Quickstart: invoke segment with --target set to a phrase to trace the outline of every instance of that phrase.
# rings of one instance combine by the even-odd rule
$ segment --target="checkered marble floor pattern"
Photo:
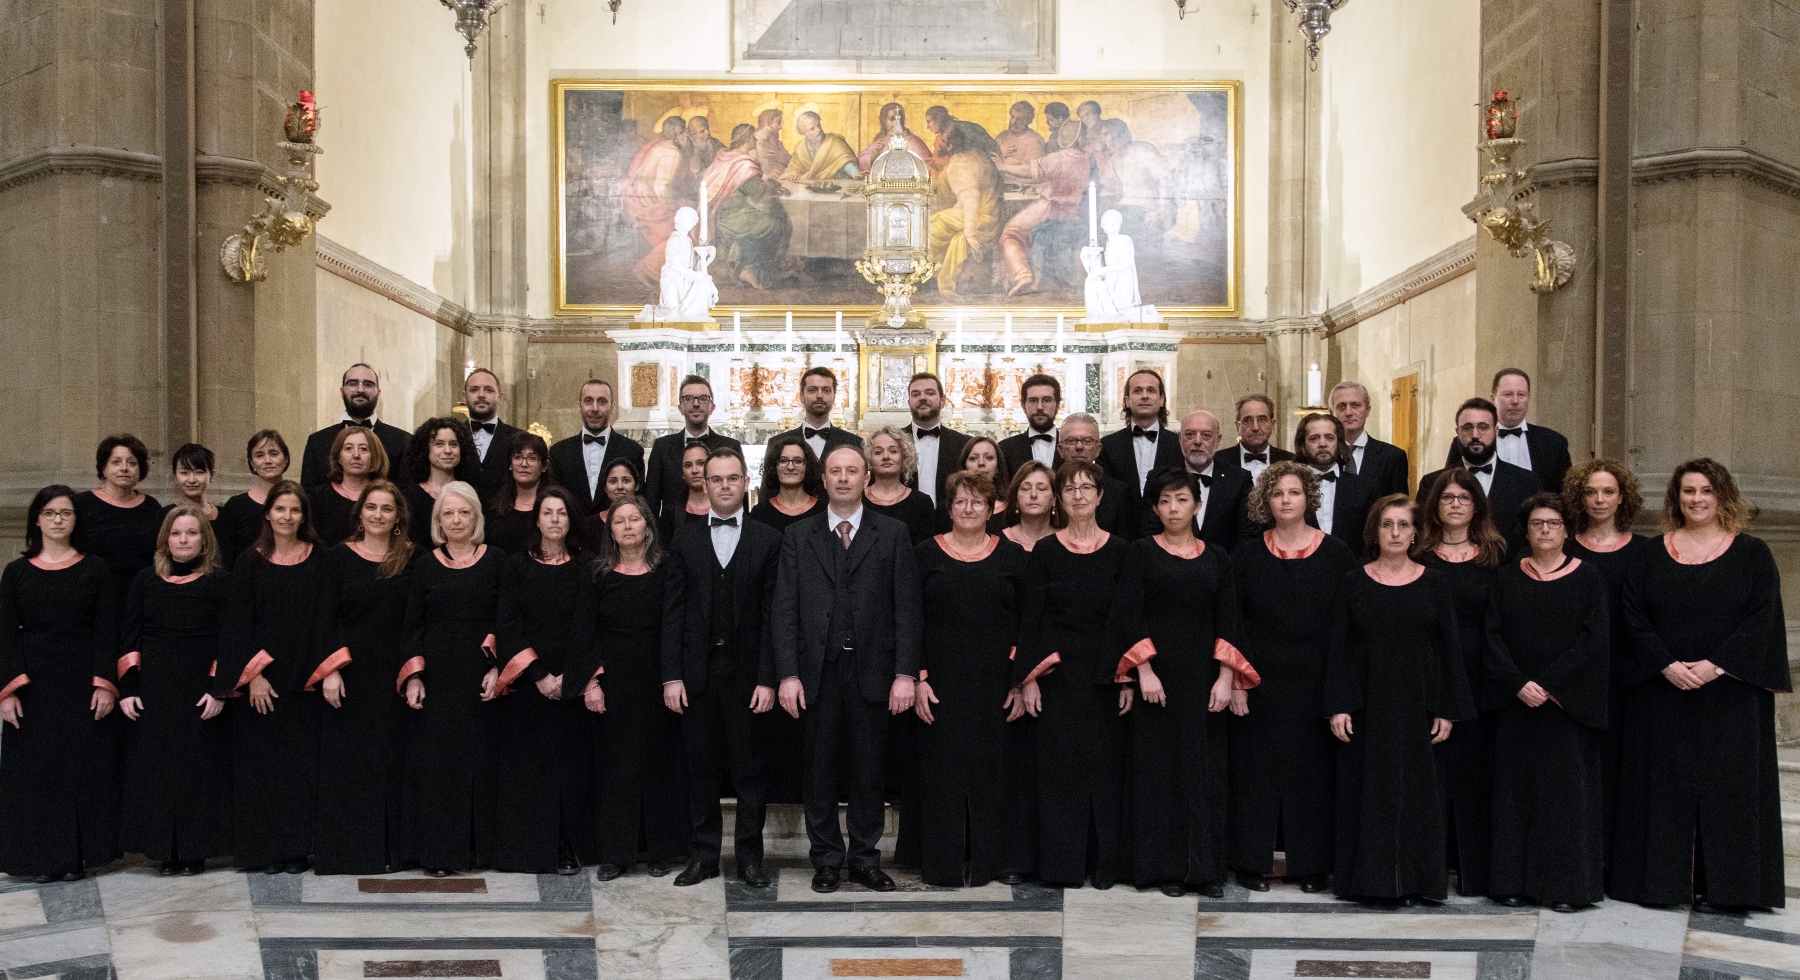
[[[844,977],[960,977],[981,980],[1268,980],[1293,977],[1433,978],[1437,980],[1800,980],[1800,909],[1746,917],[1713,916],[1611,903],[1570,916],[1461,898],[1431,909],[1371,909],[1279,884],[1265,894],[1229,886],[1224,899],[1174,898],[1130,888],[1058,890],[1032,885],[937,890],[897,871],[898,891],[875,895],[852,885],[825,897],[811,892],[801,841],[785,841],[771,855],[772,886],[756,890],[720,878],[684,890],[635,868],[616,881],[482,872],[436,880],[412,872],[363,878],[245,874],[220,865],[195,878],[162,878],[152,866],[128,861],[80,883],[0,885],[0,977],[78,980],[343,980],[379,977],[497,977],[509,980],[807,980]]]

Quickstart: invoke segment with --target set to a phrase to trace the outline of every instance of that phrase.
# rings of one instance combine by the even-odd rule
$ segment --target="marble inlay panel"
[[[960,977],[966,980],[1010,980],[1008,950],[993,948],[916,948],[858,949],[817,948],[782,950],[782,980],[824,980],[843,977]]]
[[[731,974],[725,922],[725,899],[722,879],[714,879],[686,888],[674,888],[669,878],[657,879],[641,876],[628,876],[609,882],[598,883],[592,888],[598,975],[609,980],[719,980]]]
[[[45,909],[36,889],[0,893],[0,931],[6,931],[47,925]]]
[[[201,978],[263,977],[262,960],[255,923],[247,909],[243,911],[174,912],[109,922],[110,944],[118,980],[191,980]]]
[[[97,923],[90,926],[62,931],[46,931],[15,938],[0,939],[0,970],[18,970],[35,965],[91,956],[102,956],[109,953],[110,947],[107,931],[104,925]]]
[[[1249,980],[1271,980],[1301,977],[1381,978],[1428,978],[1432,980],[1477,980],[1477,954],[1468,952],[1370,951],[1347,951],[1323,948],[1307,950],[1256,950],[1252,953]]]
[[[1800,975],[1800,947],[1785,943],[1728,935],[1722,933],[1691,931],[1686,936],[1684,951],[1687,955],[1735,963],[1742,963]]]
[[[506,902],[535,903],[541,901],[536,875],[492,873],[477,875],[434,878],[417,873],[398,873],[384,876],[301,876],[301,903],[361,903],[370,904],[397,903],[472,904]]]
[[[332,949],[317,951],[318,980],[364,980],[375,977],[501,977],[505,980],[546,980],[543,952],[536,950],[486,950],[460,949],[452,951],[424,950],[361,950]]]

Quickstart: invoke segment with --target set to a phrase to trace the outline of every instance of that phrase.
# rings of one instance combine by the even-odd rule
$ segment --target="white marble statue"
[[[699,221],[695,208],[682,207],[675,213],[673,234],[667,239],[665,257],[660,276],[660,295],[657,303],[647,305],[635,319],[641,322],[664,322],[689,323],[710,321],[710,311],[720,296],[708,270],[717,253],[712,245],[694,245],[689,234]]]
[[[1085,285],[1086,323],[1133,323],[1160,322],[1161,318],[1153,305],[1141,305],[1133,242],[1131,238],[1120,233],[1122,218],[1117,210],[1108,210],[1102,215],[1101,226],[1106,234],[1106,246],[1091,245],[1083,248],[1079,256],[1087,273]]]

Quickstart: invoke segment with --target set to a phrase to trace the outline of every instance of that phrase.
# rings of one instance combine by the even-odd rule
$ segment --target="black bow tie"
[[[1193,473],[1203,487],[1208,488],[1212,485],[1214,479],[1213,475],[1202,473]]]
[[[1268,455],[1266,451],[1262,453],[1253,453],[1243,450],[1241,459],[1246,463],[1254,461],[1264,463],[1268,463]]]
[[[605,435],[594,435],[583,432],[582,437],[583,445],[597,445],[604,446],[607,438]]]
[[[1336,470],[1317,474],[1320,480],[1335,483],[1338,478],[1338,474]]]
[[[1141,438],[1153,441],[1157,440],[1159,436],[1159,430],[1133,426],[1132,430],[1134,438]]]
[[[706,441],[705,437],[695,437],[689,436],[685,438],[684,448],[691,447],[697,445],[706,445]]]
[[[831,427],[816,428],[804,426],[802,428],[803,438],[809,439],[815,436],[822,439],[826,437]]]
[[[936,438],[940,436],[941,432],[941,428],[935,428],[928,430],[922,429],[915,427],[914,436],[915,440],[927,437]]]
[[[1467,468],[1469,472],[1477,474],[1492,474],[1494,471],[1494,465],[1492,462],[1478,466],[1472,466]]]
[[[710,527],[718,527],[723,526],[738,527],[738,518],[734,516],[727,518],[721,518],[714,515],[710,521]]]
[[[343,422],[344,427],[359,427],[372,429],[373,424],[371,420],[366,419],[362,420],[348,419]]]
[[[495,433],[497,428],[497,423],[492,421],[484,423],[471,420],[471,426],[472,432],[484,431],[491,435]]]
[[[1032,442],[1040,441],[1050,442],[1054,441],[1054,435],[1051,433],[1033,433],[1028,437]]]
[[[1525,431],[1522,426],[1518,428],[1499,428],[1498,432],[1501,437],[1512,436],[1523,436]]]

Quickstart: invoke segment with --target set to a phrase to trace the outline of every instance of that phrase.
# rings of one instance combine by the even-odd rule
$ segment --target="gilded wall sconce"
[[[1526,142],[1516,137],[1517,108],[1505,92],[1496,92],[1484,110],[1483,140],[1479,147],[1488,159],[1480,182],[1488,197],[1473,219],[1514,257],[1534,256],[1535,270],[1530,290],[1545,295],[1566,284],[1574,274],[1575,252],[1568,244],[1550,238],[1550,220],[1538,217],[1530,197],[1533,190],[1528,172],[1514,167],[1513,158]]]
[[[221,247],[220,260],[226,276],[238,282],[259,282],[267,279],[266,252],[278,252],[301,244],[314,230],[315,220],[308,211],[319,185],[313,178],[313,158],[323,150],[313,143],[322,118],[311,91],[300,91],[297,101],[289,105],[284,120],[284,138],[276,144],[287,157],[285,172],[274,176],[275,190],[265,198],[263,206],[246,224],[243,231],[229,236]]]

